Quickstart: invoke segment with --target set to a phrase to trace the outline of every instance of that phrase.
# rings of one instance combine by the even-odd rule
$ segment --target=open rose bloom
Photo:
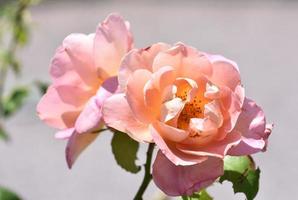
[[[190,195],[210,185],[223,174],[223,160],[226,155],[249,155],[266,149],[268,137],[273,125],[267,124],[262,109],[252,100],[246,97],[241,82],[239,70],[236,63],[221,56],[201,52],[192,47],[179,43],[173,46],[162,43],[155,44],[145,49],[133,49],[132,35],[129,29],[129,24],[116,14],[111,14],[105,21],[98,26],[96,33],[88,35],[80,34],[72,34],[65,38],[62,44],[57,50],[51,63],[50,72],[52,83],[38,105],[37,110],[39,116],[44,122],[53,127],[59,129],[56,138],[68,140],[66,151],[67,162],[70,168],[78,156],[98,135],[104,125],[126,133],[137,142],[155,143],[159,150],[153,165],[152,175],[157,186],[169,196]]]
[[[271,125],[266,125],[265,117],[261,108],[257,106],[255,102],[245,97],[244,89],[241,84],[240,74],[236,63],[218,55],[212,55],[199,51],[192,47],[179,43],[173,46],[161,43],[157,43],[146,49],[132,50],[123,58],[118,77],[119,91],[104,102],[103,113],[105,122],[108,126],[127,133],[134,139],[141,142],[154,142],[160,150],[157,155],[153,168],[153,178],[157,186],[170,196],[189,195],[213,183],[217,178],[223,174],[223,159],[225,155],[247,155],[265,150],[268,137],[271,131]]]
[[[37,110],[39,117],[46,123],[51,126],[61,130],[56,134],[56,138],[68,139],[68,143],[66,151],[68,165],[71,167],[76,158],[98,135],[98,131],[103,125],[101,109],[106,98],[110,96],[116,91],[118,86],[117,77],[118,71],[122,57],[132,48],[132,38],[128,24],[118,15],[112,14],[102,23],[98,27],[95,34],[86,35],[82,34],[72,34],[65,38],[62,44],[57,50],[52,61],[50,69],[50,74],[53,82],[50,86],[38,105]]]

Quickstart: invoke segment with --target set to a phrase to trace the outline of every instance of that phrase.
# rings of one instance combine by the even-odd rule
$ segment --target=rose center
[[[204,106],[210,101],[204,97],[204,91],[202,91],[198,90],[195,95],[185,105],[178,118],[177,127],[177,128],[185,130],[188,130],[191,117],[192,118],[203,118],[204,116]],[[183,101],[187,101],[189,94],[190,96],[189,91],[191,90],[183,90],[185,91],[180,91],[176,93],[176,97],[178,97],[182,99]]]

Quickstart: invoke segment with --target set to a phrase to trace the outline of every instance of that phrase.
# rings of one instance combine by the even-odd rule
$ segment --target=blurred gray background
[[[32,40],[28,47],[21,52],[21,56],[24,66],[22,79],[16,81],[20,83],[32,83],[35,79],[49,80],[48,68],[50,60],[58,46],[67,35],[74,32],[90,33],[95,31],[96,25],[112,12],[118,12],[130,21],[135,40],[136,47],[143,47],[159,41],[171,43],[182,41],[206,52],[222,54],[238,63],[241,73],[247,96],[255,100],[265,111],[268,121],[276,124],[270,139],[268,151],[254,156],[261,169],[260,189],[256,199],[260,200],[291,199],[298,199],[297,187],[298,175],[298,141],[297,133],[298,127],[298,67],[297,63],[298,43],[298,2],[292,1],[177,1],[130,1],[126,0],[118,1],[62,1],[48,0],[31,9],[34,23]],[[143,171],[136,176],[126,172],[118,167],[112,155],[110,145],[111,133],[105,132],[82,155],[72,170],[68,170],[64,157],[65,141],[60,141],[53,139],[55,130],[48,127],[39,121],[35,113],[35,107],[40,97],[36,91],[18,114],[8,121],[7,128],[11,135],[12,141],[6,144],[0,143],[0,183],[16,191],[27,200],[97,200],[132,199],[143,177]],[[233,195],[231,184],[227,182],[223,185],[217,184],[209,190],[216,200],[241,200],[246,198],[241,194]],[[152,183],[146,194],[146,200],[156,199],[160,195],[160,191]],[[142,145],[139,155],[139,163],[143,163],[146,147]]]

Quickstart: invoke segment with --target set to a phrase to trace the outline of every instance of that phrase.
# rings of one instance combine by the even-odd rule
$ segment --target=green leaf
[[[28,28],[24,23],[23,25],[24,21],[23,23],[15,24],[14,31],[14,38],[17,43],[21,46],[24,46],[28,41]]]
[[[49,84],[45,82],[38,80],[34,82],[36,83],[35,84],[39,91],[41,95],[45,94],[47,90],[47,89],[49,86]]]
[[[21,66],[19,61],[16,56],[14,52],[7,52],[6,57],[4,61],[6,61],[6,65],[11,67],[12,71],[16,74],[14,75],[19,75],[21,70]]]
[[[2,114],[6,117],[8,117],[15,113],[23,104],[26,97],[28,96],[29,92],[28,88],[24,87],[17,87],[11,91],[10,95],[4,99],[3,104],[4,113]]]
[[[137,152],[139,147],[139,143],[132,139],[125,133],[123,133],[119,131],[114,130],[114,135],[112,139],[111,146],[112,144],[112,151],[116,160],[117,164],[127,171],[131,172],[132,173],[136,173],[140,171],[141,167],[136,165],[135,162],[137,159]]]
[[[11,191],[5,188],[1,187],[0,188],[0,200],[21,200],[21,199],[18,195]]]
[[[249,156],[226,156],[224,160],[224,175],[220,177],[219,183],[220,182],[221,183],[226,180],[232,182],[234,191],[236,193],[240,192],[244,193],[247,199],[248,200],[253,200],[258,192],[259,184],[260,169],[258,167],[256,170],[255,165],[253,159]]]
[[[202,190],[199,194],[200,196],[199,200],[213,200],[213,198],[208,194],[206,190]]]
[[[199,192],[194,193],[192,196],[182,196],[182,200],[213,200],[213,199],[204,188],[203,190],[202,190]]]
[[[182,200],[189,200],[189,197],[187,196],[181,196]]]
[[[7,51],[9,50],[1,49],[0,47],[0,60],[1,68],[11,68],[16,75],[20,74],[20,64],[13,52]]]
[[[0,123],[0,139],[5,140],[3,141],[8,141],[9,139],[9,137],[5,130],[1,125]]]

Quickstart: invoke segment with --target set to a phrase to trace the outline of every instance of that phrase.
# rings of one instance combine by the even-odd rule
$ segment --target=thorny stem
[[[150,170],[151,168],[152,156],[154,148],[154,144],[152,143],[150,143],[147,150],[147,154],[146,163],[144,164],[145,172],[143,180],[141,186],[140,186],[138,191],[134,198],[134,200],[143,200],[143,195],[149,184],[152,179],[151,170]]]

